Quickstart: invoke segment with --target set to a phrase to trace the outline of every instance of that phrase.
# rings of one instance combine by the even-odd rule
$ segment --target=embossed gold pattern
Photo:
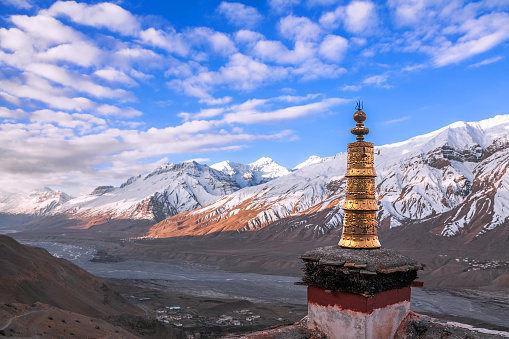
[[[346,192],[347,196],[358,199],[369,199],[367,198],[375,199],[375,186],[371,178],[354,177],[350,177],[347,182],[347,190]]]
[[[354,115],[354,120],[357,122],[356,127],[351,130],[351,133],[357,136],[357,142],[348,144],[347,176],[347,186],[346,197],[344,205],[343,232],[338,246],[350,248],[377,248],[381,247],[377,236],[376,219],[376,211],[378,210],[375,198],[375,181],[376,173],[374,167],[374,144],[369,142],[364,142],[364,135],[369,134],[369,129],[364,127],[363,123],[366,119],[366,115],[359,106]]]

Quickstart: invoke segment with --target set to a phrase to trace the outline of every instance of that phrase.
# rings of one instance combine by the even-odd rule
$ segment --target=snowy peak
[[[232,176],[238,173],[238,168],[243,165],[235,162],[231,162],[227,160],[228,161],[224,161],[211,165],[210,167],[214,169],[222,172],[227,175]]]
[[[249,164],[252,167],[263,167],[268,165],[275,164],[277,165],[274,160],[268,157],[263,157],[254,162]]]
[[[0,212],[12,214],[23,214],[39,216],[50,213],[72,199],[68,194],[45,187],[45,188],[32,191],[32,192],[26,195],[20,194],[3,194],[0,200]]]
[[[276,178],[289,174],[291,172],[284,167],[278,164],[270,158],[266,157],[262,157],[256,161],[247,165],[235,162],[225,161],[211,165],[211,168],[215,169],[231,177],[242,187],[246,187],[255,186],[269,181]]]
[[[297,165],[292,169],[293,171],[298,170],[306,166],[313,164],[319,163],[322,159],[322,158],[318,156],[312,155],[305,161]]]
[[[445,145],[455,149],[462,150],[469,149],[476,146],[480,146],[483,150],[490,146],[495,140],[505,136],[506,138],[509,134],[509,114],[507,115],[499,115],[492,118],[476,122],[456,122],[430,133],[414,137],[402,142],[376,147],[386,154],[390,153],[391,158],[403,156],[410,157],[419,154],[424,154],[436,149]]]
[[[249,164],[249,165],[253,172],[258,173],[262,180],[271,179],[283,176],[289,174],[290,172],[288,169],[278,164],[273,160],[267,157],[263,157],[253,163]]]
[[[143,177],[141,175],[130,178],[119,187],[107,186],[99,186],[91,194],[82,196],[72,200],[60,207],[57,212],[67,214],[76,219],[86,220],[90,226],[98,220],[127,219],[141,219],[158,221],[179,213],[191,210],[210,204],[224,196],[232,193],[241,188],[232,178],[221,172],[195,162],[186,162],[179,164],[165,163],[158,166],[155,170]]]

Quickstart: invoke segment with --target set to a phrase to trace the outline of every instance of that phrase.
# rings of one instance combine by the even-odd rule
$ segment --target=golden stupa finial
[[[364,127],[364,123],[366,116],[362,109],[362,103],[357,101],[356,111],[353,117],[357,123],[355,128],[351,129],[351,133],[357,136],[357,141],[353,143],[348,144],[347,176],[347,189],[345,202],[343,206],[344,211],[343,226],[343,232],[339,244],[340,247],[355,248],[377,248],[381,247],[377,236],[376,219],[376,211],[378,210],[375,198],[375,181],[376,173],[374,167],[374,144],[369,142],[364,142],[364,135],[369,134],[369,129]]]
[[[356,107],[356,112],[355,112],[353,117],[354,119],[357,123],[355,128],[351,129],[351,133],[355,135],[357,135],[357,141],[363,141],[364,139],[364,135],[370,134],[369,133],[369,129],[364,127],[364,123],[363,123],[366,119],[366,115],[363,111],[363,103],[360,101],[358,101]]]

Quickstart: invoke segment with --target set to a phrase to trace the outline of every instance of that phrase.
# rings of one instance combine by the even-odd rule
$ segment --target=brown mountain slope
[[[106,283],[80,268],[67,260],[56,258],[42,248],[34,248],[23,245],[8,236],[0,235],[0,303],[20,303],[29,305],[39,302],[92,317],[103,317],[125,313],[136,314],[144,314],[144,312],[123,298]]]

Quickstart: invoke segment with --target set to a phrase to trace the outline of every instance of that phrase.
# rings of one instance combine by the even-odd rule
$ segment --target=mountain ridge
[[[506,134],[509,129],[509,116],[505,115],[474,123],[455,123],[423,136],[415,137],[400,143],[375,147],[376,189],[380,209],[377,215],[379,225],[392,228],[420,220],[435,218],[456,209],[461,210],[460,205],[471,206],[477,195],[487,196],[478,192],[477,188],[491,185],[480,179],[491,176],[488,172],[499,171],[495,178],[499,188],[489,190],[493,196],[491,204],[499,209],[478,210],[490,216],[484,220],[482,229],[486,231],[504,223],[507,219],[501,211],[505,211],[509,193],[507,166],[509,161],[501,152],[509,147]],[[333,211],[317,224],[309,224],[322,234],[341,225],[342,219],[341,207],[344,200],[346,163],[346,153],[340,153],[335,156],[322,159],[319,163],[309,165],[297,171],[264,184],[235,192],[218,200],[213,204],[167,219],[152,227],[148,236],[158,237],[196,235],[225,231],[246,231],[260,229],[276,221],[292,216],[311,214],[328,209]],[[469,210],[464,210],[456,216],[444,219],[443,228],[435,231],[444,236],[454,236],[460,234],[460,228],[474,232],[469,238],[480,235],[473,220],[475,216],[471,212],[468,221],[464,221],[461,227],[452,227],[457,219],[469,215]],[[488,159],[487,154],[493,152]]]
[[[78,228],[98,227],[112,220],[144,220],[158,223],[147,234],[153,237],[208,234],[219,231],[247,231],[260,229],[269,224],[291,216],[309,215],[326,209],[330,211],[319,225],[311,223],[318,235],[341,226],[346,166],[346,153],[339,153],[333,157],[321,158],[312,156],[291,173],[269,158],[262,158],[248,165],[226,161],[209,166],[191,162],[179,164],[164,163],[149,174],[131,177],[119,187],[99,186],[91,194],[70,200],[56,206],[49,214],[60,214],[82,221]],[[480,207],[478,212],[491,215],[473,237],[504,223],[508,199],[507,158],[502,154],[508,146],[509,115],[502,115],[478,122],[457,122],[433,132],[390,145],[375,146],[376,185],[379,209],[377,216],[379,226],[393,228],[419,220],[437,218],[444,226],[433,231],[443,236],[454,236],[477,227],[471,216],[467,220],[462,218],[470,212],[465,206],[476,206],[481,203],[478,197],[491,197],[489,211]],[[490,179],[499,184],[495,189],[480,189],[490,185]],[[249,174],[240,184],[239,177]]]

